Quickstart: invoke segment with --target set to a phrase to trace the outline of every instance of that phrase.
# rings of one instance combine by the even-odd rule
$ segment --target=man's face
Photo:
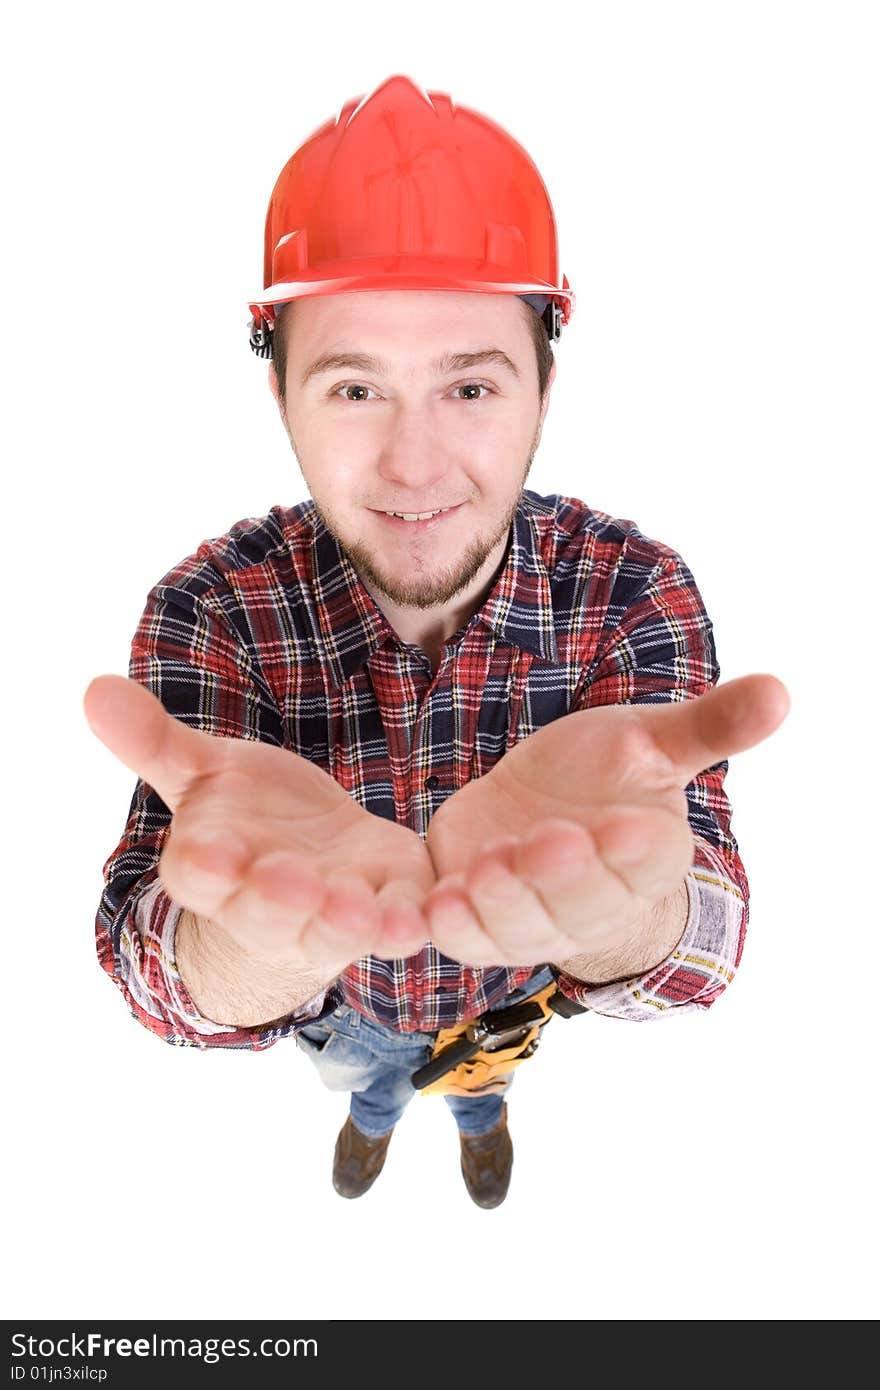
[[[364,580],[399,607],[440,608],[467,589],[490,559],[499,559],[539,440],[555,369],[554,363],[543,402],[539,398],[536,356],[520,300],[503,294],[394,290],[305,298],[293,305],[286,378],[287,401],[281,415],[316,510]],[[443,357],[491,350],[508,358],[473,362],[440,362]],[[389,517],[386,512],[422,513],[449,508],[447,514],[416,522]],[[273,367],[269,383],[279,399]]]

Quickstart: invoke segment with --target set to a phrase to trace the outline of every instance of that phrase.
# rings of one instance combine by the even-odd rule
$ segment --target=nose
[[[389,424],[387,433],[381,442],[378,464],[379,473],[386,482],[401,487],[427,501],[433,489],[440,487],[449,470],[442,443],[438,440],[436,426],[432,425],[429,413],[416,407],[401,406],[394,414]]]

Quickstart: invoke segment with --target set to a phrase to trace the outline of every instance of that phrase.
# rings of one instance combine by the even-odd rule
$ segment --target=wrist
[[[623,931],[618,945],[598,953],[582,953],[554,963],[555,967],[583,983],[599,985],[619,982],[647,973],[661,964],[676,949],[686,930],[689,912],[689,895],[685,879],[670,894],[641,910],[628,927]]]
[[[202,1016],[218,1023],[245,1027],[260,1026],[296,1011],[330,986],[350,963],[319,965],[249,950],[218,924],[183,908],[175,931],[172,952],[176,969],[182,984]]]

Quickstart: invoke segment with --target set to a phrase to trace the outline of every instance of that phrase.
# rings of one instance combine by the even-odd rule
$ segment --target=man
[[[108,860],[96,925],[99,958],[141,1023],[174,1044],[261,1049],[293,1035],[328,1086],[351,1093],[349,1115],[335,1145],[333,1184],[347,1198],[367,1192],[382,1168],[393,1128],[417,1088],[443,1094],[458,1123],[463,1181],[479,1207],[497,1207],[508,1191],[513,1157],[506,1108],[514,1067],[525,1062],[551,1012],[594,1011],[639,1020],[708,1007],[734,976],[748,919],[748,888],[723,787],[728,757],[768,737],[788,712],[787,691],[773,676],[747,676],[721,688],[711,625],[690,571],[676,551],[572,497],[542,497],[524,487],[545,418],[556,367],[548,350],[574,304],[564,276],[559,287],[551,209],[526,152],[489,121],[398,75],[321,127],[284,168],[267,214],[264,297],[253,305],[252,347],[271,358],[268,377],[311,500],[241,521],[172,568],[152,590],[132,644],[129,677],[99,676],[85,694],[91,728],[139,778],[122,840]],[[446,1052],[470,1028],[482,1051],[452,1067]],[[534,1000],[530,1024],[504,1009]]]

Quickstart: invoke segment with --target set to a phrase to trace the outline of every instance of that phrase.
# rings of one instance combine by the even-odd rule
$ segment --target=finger
[[[252,857],[250,851],[234,833],[221,827],[203,827],[197,831],[190,831],[173,822],[158,861],[157,872],[168,894],[176,901],[197,915],[219,919],[225,914],[231,899],[238,891],[247,874]]]
[[[222,911],[223,924],[243,946],[269,953],[281,951],[291,953],[300,951],[302,934],[307,923],[320,909],[326,895],[326,885],[305,857],[293,851],[280,850],[261,855],[250,867],[237,890],[224,905]]]
[[[95,677],[84,692],[83,705],[87,721],[92,730],[119,760],[155,789],[173,813],[192,782],[218,765],[223,756],[223,740],[191,728],[172,716],[153,693],[138,682],[116,674]]]
[[[372,952],[381,935],[381,915],[375,892],[366,879],[356,873],[332,875],[326,881],[327,892],[321,907],[304,926],[301,937],[304,959],[319,966],[344,961],[348,964]]]
[[[422,887],[411,879],[399,879],[387,882],[377,894],[377,901],[380,911],[380,943],[373,953],[383,959],[404,958],[419,951],[430,938],[430,927],[424,911],[425,892]]]
[[[591,832],[577,822],[552,817],[541,822],[502,855],[482,856],[467,876],[471,900],[487,933],[505,947],[511,959],[523,963],[544,960],[559,960],[582,952],[606,950],[616,943],[622,921],[629,923],[642,905],[631,884],[605,861]],[[656,880],[658,869],[650,876]]]
[[[425,914],[429,924],[431,938],[445,955],[458,962],[477,967],[508,964],[501,949],[487,934],[476,914],[468,892],[464,886],[464,873],[448,874],[431,893],[425,904]]]
[[[651,734],[659,747],[677,769],[680,785],[685,786],[706,769],[760,743],[779,727],[789,712],[791,701],[787,689],[779,679],[770,674],[750,674],[715,686],[697,698],[669,704],[632,706],[638,713],[639,721]]]
[[[573,922],[581,933],[592,915],[588,890],[596,869],[602,866],[595,851],[587,852],[588,868],[571,856],[566,893],[560,893],[557,865],[543,880],[544,894],[539,893],[537,884],[518,869],[526,842],[515,842],[507,847],[482,855],[468,867],[466,882],[469,900],[484,932],[495,945],[494,957],[508,963],[522,965],[567,958],[579,949],[577,936],[568,931]],[[611,886],[616,897],[621,895],[621,884],[617,882]],[[583,831],[582,838],[585,844],[589,838]],[[580,833],[580,827],[572,826],[573,831]]]
[[[445,954],[470,966],[527,965],[572,954],[574,944],[556,925],[534,893],[512,870],[512,859],[518,843],[517,837],[504,837],[492,841],[493,849],[471,862],[466,871],[448,875],[442,879],[425,905],[432,937]]]
[[[693,864],[694,852],[694,838],[688,820],[663,807],[643,808],[616,808],[613,815],[593,827],[592,834],[601,860],[607,870],[615,875],[629,893],[647,902],[655,902],[674,889],[686,875]]]
[[[534,895],[558,930],[566,935],[578,950],[604,948],[604,933],[633,914],[634,896],[630,886],[603,858],[594,834],[578,823],[551,819],[534,828],[517,847],[513,857],[512,870]]]

